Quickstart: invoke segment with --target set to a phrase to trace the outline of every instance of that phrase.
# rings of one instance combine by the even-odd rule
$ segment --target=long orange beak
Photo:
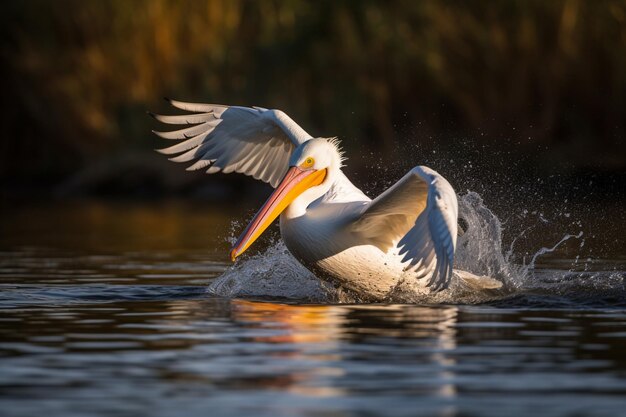
[[[281,182],[258,212],[237,241],[230,253],[232,262],[245,251],[289,205],[296,198],[306,190],[323,182],[326,176],[326,169],[318,170],[304,170],[299,167],[291,167]]]

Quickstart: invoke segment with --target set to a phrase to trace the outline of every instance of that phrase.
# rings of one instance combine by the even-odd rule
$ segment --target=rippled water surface
[[[536,415],[607,416],[626,415],[626,291],[624,287],[625,251],[613,243],[610,256],[593,258],[582,265],[580,240],[537,261],[538,268],[511,291],[478,303],[414,304],[343,304],[270,299],[266,297],[225,298],[208,291],[209,285],[230,267],[227,257],[230,216],[241,216],[240,211],[181,204],[142,205],[79,203],[4,209],[0,226],[0,415],[15,416],[217,416],[488,415],[493,416]],[[554,241],[536,242],[536,248],[553,246]],[[280,278],[282,286],[292,285],[288,276]],[[279,261],[271,260],[273,270],[282,269]],[[615,230],[607,230],[606,236],[615,236]]]

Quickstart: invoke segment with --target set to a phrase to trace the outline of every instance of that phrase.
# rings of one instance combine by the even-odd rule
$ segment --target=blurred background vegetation
[[[3,198],[32,195],[191,193],[198,183],[213,184],[223,180],[190,174],[151,150],[163,144],[149,133],[157,125],[144,111],[168,112],[163,96],[194,101],[282,108],[314,136],[339,136],[347,149],[353,173],[399,160],[402,169],[426,162],[439,171],[438,158],[466,163],[465,152],[482,153],[475,178],[486,170],[555,173],[572,176],[603,175],[622,179],[626,170],[626,1],[621,0],[381,1],[110,0],[106,1],[64,0],[3,1],[0,17],[1,95],[0,181]]]

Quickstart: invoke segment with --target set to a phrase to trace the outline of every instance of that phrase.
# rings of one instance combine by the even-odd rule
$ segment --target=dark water
[[[479,415],[500,416],[520,415],[607,416],[626,415],[626,291],[624,287],[624,255],[619,248],[607,259],[593,259],[592,268],[571,273],[573,262],[553,253],[534,274],[535,284],[498,299],[474,305],[422,305],[408,304],[364,305],[305,305],[294,301],[227,299],[210,295],[206,286],[228,267],[227,254],[230,223],[218,208],[172,204],[149,206],[86,204],[4,209],[0,239],[0,415],[15,416],[275,416],[430,415],[453,416]]]

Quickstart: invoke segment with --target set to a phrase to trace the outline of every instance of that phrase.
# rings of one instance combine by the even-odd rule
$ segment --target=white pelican
[[[313,138],[281,110],[183,102],[168,100],[173,107],[190,112],[184,115],[152,115],[162,123],[178,125],[193,125],[179,130],[153,133],[165,139],[180,140],[175,145],[159,150],[176,162],[194,162],[187,170],[206,169],[206,173],[237,172],[271,184],[275,189],[236,242],[230,254],[233,261],[245,251],[279,215],[280,231],[287,248],[301,263],[319,277],[365,298],[382,299],[403,279],[414,277],[435,292],[447,288],[453,276],[453,264],[457,238],[458,203],[455,191],[446,179],[428,167],[416,166],[395,184],[372,201],[342,173],[342,153],[335,138]]]

